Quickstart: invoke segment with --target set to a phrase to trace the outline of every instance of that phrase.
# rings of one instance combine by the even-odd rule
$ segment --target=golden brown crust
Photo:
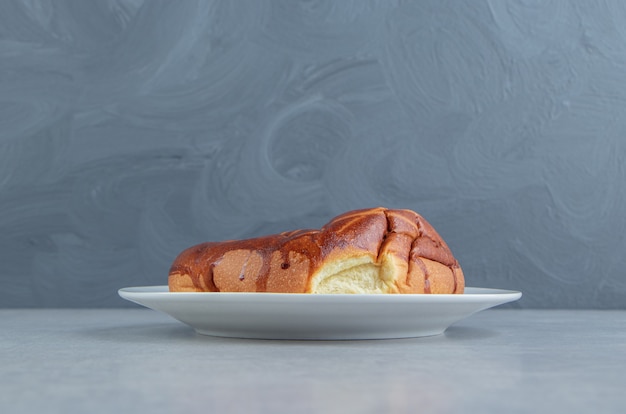
[[[448,246],[430,224],[420,215],[410,210],[393,210],[382,208],[349,211],[336,217],[319,230],[300,230],[252,239],[202,243],[185,250],[176,259],[170,269],[168,281],[170,291],[220,292],[257,292],[312,293],[321,269],[330,264],[340,264],[352,260],[366,261],[381,269],[387,293],[464,293],[463,272]]]

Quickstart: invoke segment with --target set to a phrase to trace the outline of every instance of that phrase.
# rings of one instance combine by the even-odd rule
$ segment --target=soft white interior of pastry
[[[312,280],[311,293],[324,294],[335,294],[339,293],[350,294],[358,294],[389,293],[392,289],[391,284],[393,277],[386,266],[382,266],[372,262],[370,257],[365,256],[340,261],[328,264],[322,267]]]

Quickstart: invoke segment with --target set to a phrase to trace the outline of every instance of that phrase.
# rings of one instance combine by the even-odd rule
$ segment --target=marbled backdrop
[[[515,307],[625,308],[626,299],[626,1],[259,1],[163,1],[117,0],[64,1],[8,0],[0,2],[0,307],[86,307],[131,306],[116,295],[119,287],[165,284],[169,265],[179,250],[202,241],[250,237],[297,228],[317,227],[344,210],[382,205],[417,210],[442,233],[465,269],[468,285],[522,290],[525,296]]]

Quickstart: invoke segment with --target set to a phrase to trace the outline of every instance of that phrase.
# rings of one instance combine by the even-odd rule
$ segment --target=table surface
[[[0,413],[141,412],[215,413],[230,412],[269,413],[416,413],[495,412],[518,413],[626,412],[626,311],[592,311],[495,309],[483,311],[453,325],[441,336],[410,339],[355,341],[285,341],[230,339],[197,335],[192,329],[158,312],[140,309],[70,310],[0,309]]]

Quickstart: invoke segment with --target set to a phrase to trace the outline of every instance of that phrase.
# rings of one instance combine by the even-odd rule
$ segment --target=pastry
[[[464,292],[464,277],[461,267],[442,238],[422,216],[411,210],[388,209],[379,207],[348,212],[338,216],[318,230],[299,230],[250,239],[203,243],[189,248],[180,253],[170,268],[168,282],[170,292],[266,292],[327,294],[388,293],[411,294],[459,294]]]

